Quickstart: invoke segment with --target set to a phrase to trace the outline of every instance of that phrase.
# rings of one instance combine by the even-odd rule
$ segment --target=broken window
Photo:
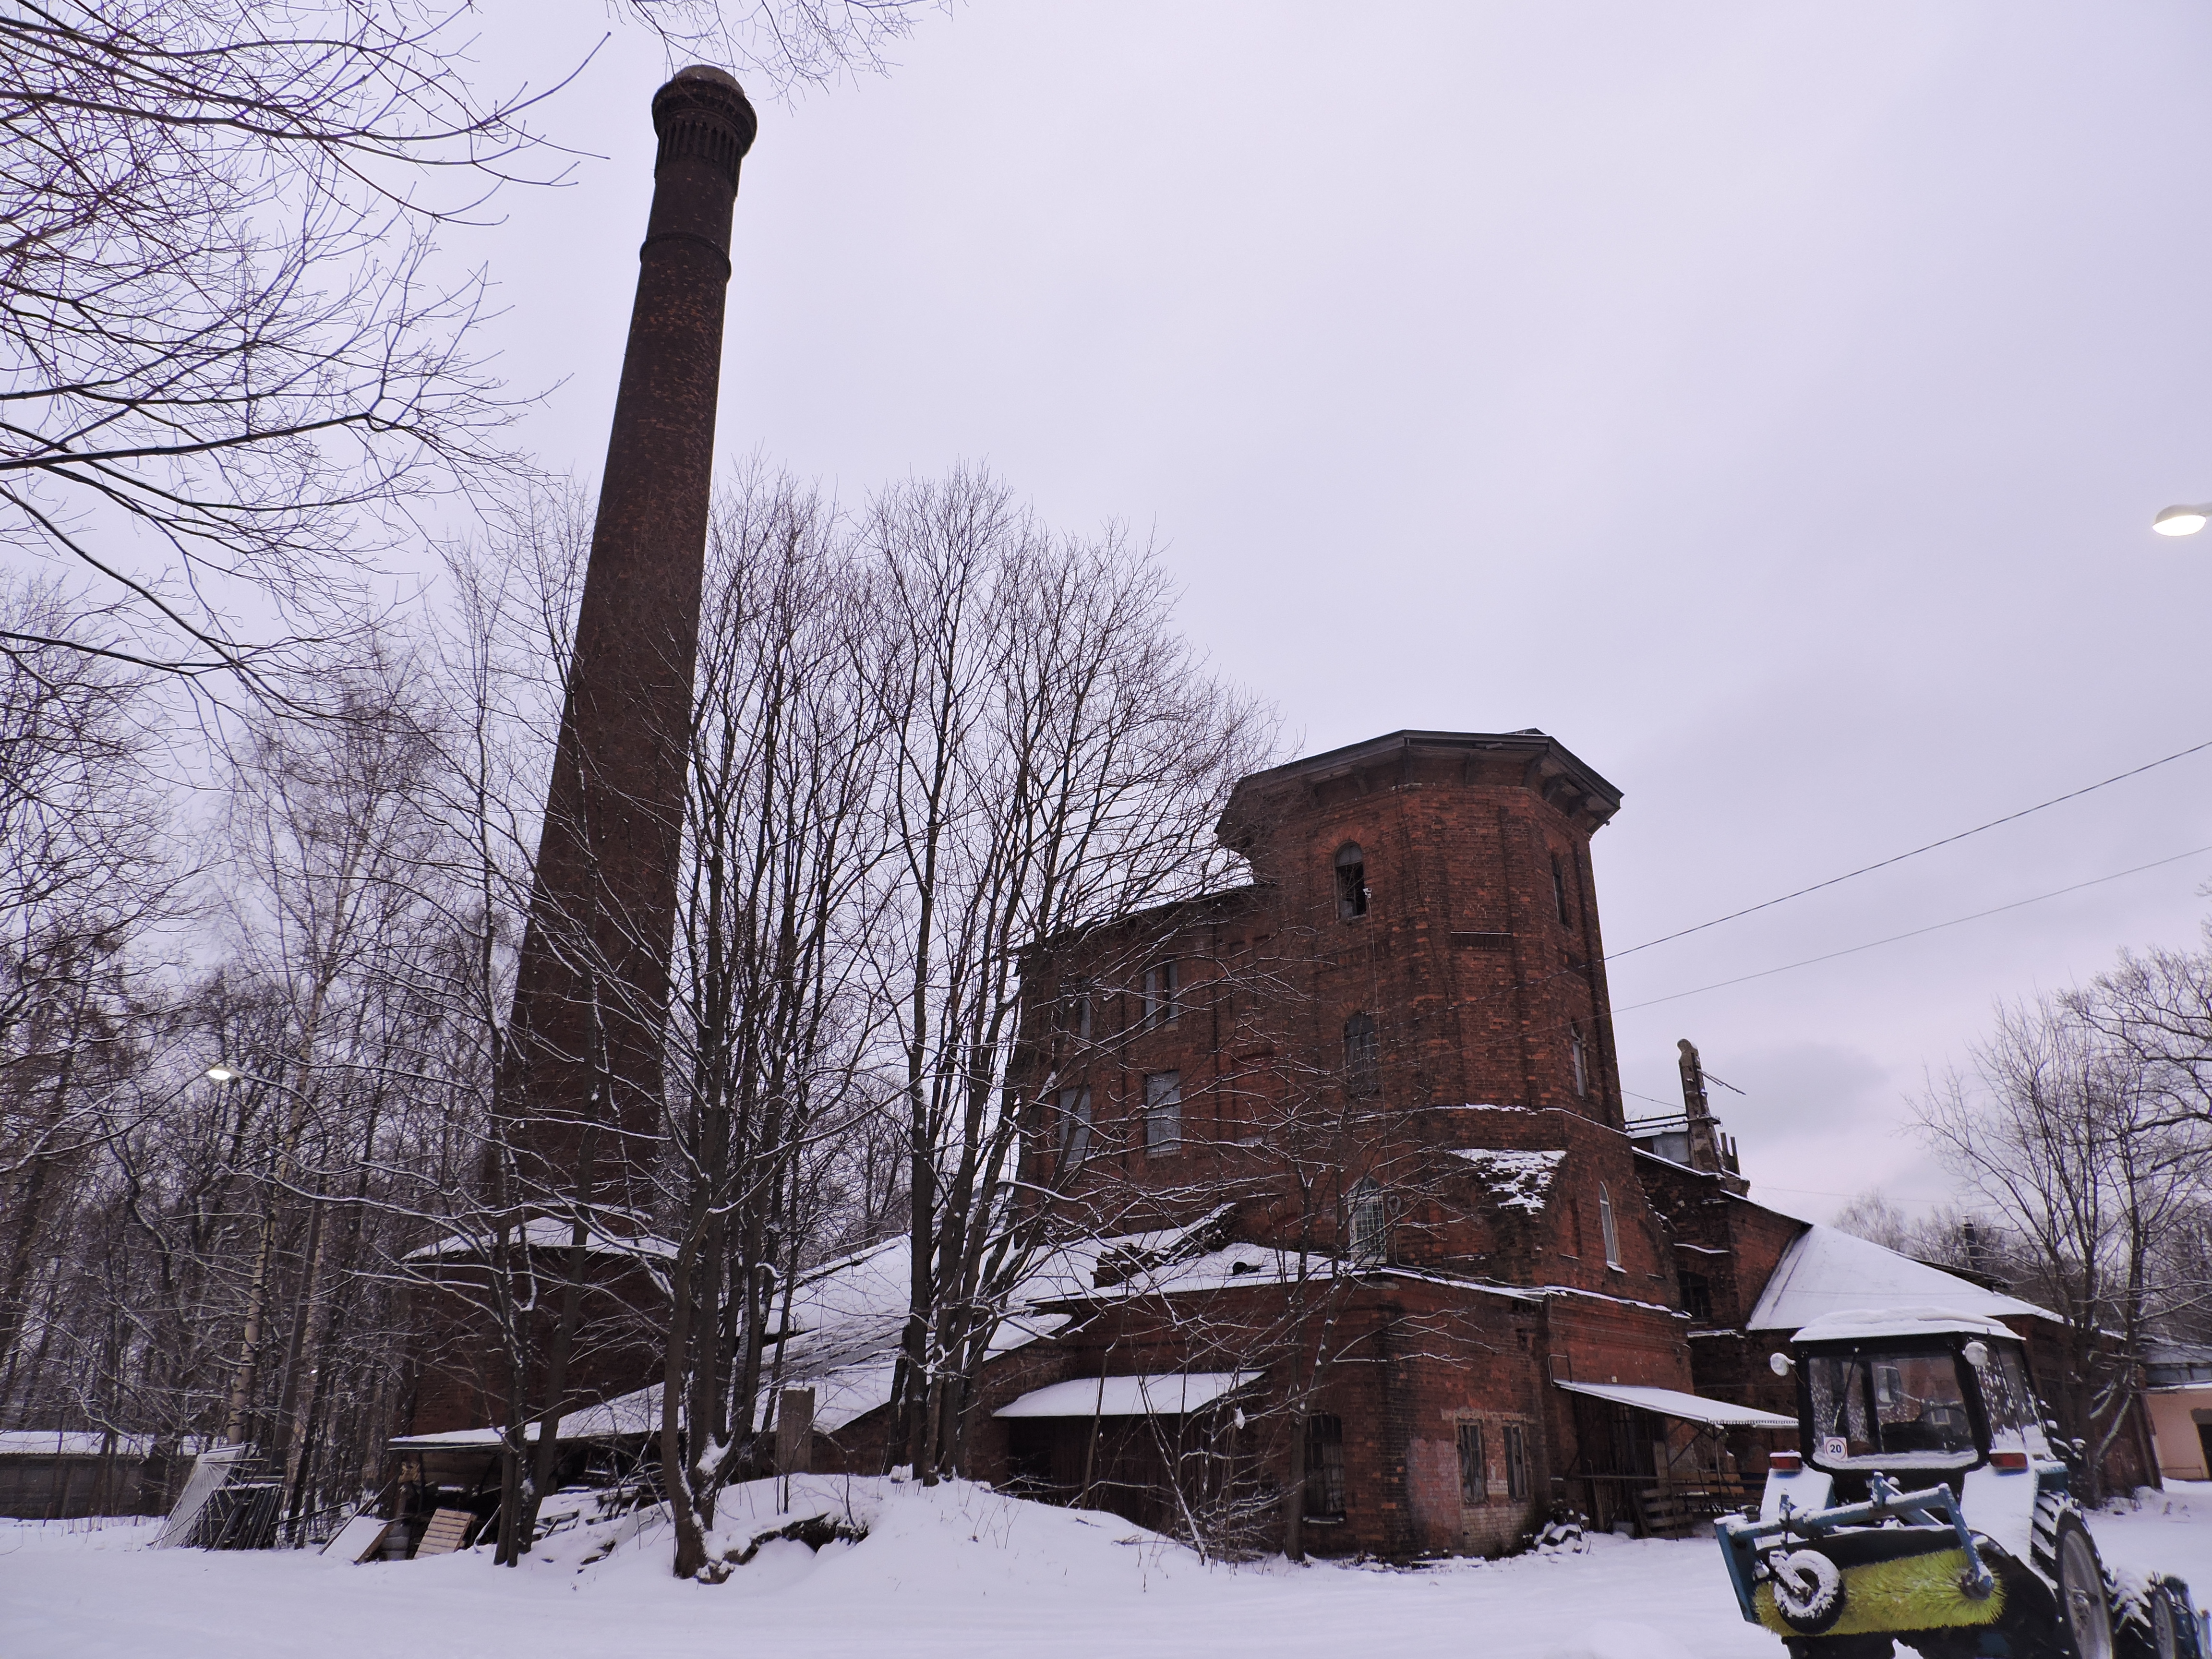
[[[1091,1091],[1086,1087],[1062,1089],[1058,1097],[1060,1146],[1060,1164],[1062,1170],[1072,1170],[1079,1166],[1088,1152],[1092,1129]]]
[[[1335,854],[1334,864],[1337,899],[1340,919],[1350,920],[1364,916],[1368,913],[1369,895],[1364,875],[1364,853],[1357,843],[1347,843]]]
[[[1462,1502],[1465,1506],[1478,1506],[1488,1502],[1488,1477],[1483,1427],[1480,1422],[1463,1422],[1458,1425],[1457,1442]]]
[[[1352,1095],[1362,1097],[1375,1094],[1379,1088],[1379,1042],[1376,1024],[1372,1015],[1358,1012],[1346,1021],[1342,1029],[1346,1087]]]
[[[1146,1078],[1146,1146],[1148,1154],[1158,1155],[1176,1152],[1180,1146],[1180,1072],[1176,1071],[1151,1074]]]
[[[1145,971],[1142,1024],[1147,1029],[1175,1021],[1179,1016],[1178,986],[1178,965],[1172,958],[1155,963]]]
[[[1588,1073],[1585,1041],[1579,1023],[1571,1023],[1569,1032],[1570,1051],[1574,1092],[1578,1098],[1588,1094]]]
[[[1613,1208],[1607,1187],[1601,1182],[1599,1192],[1601,1227],[1607,1265],[1614,1270],[1621,1267],[1617,1227]]]
[[[1340,1416],[1316,1413],[1309,1417],[1307,1424],[1307,1453],[1304,1510],[1308,1519],[1340,1520],[1346,1510],[1342,1423]]]
[[[1507,1496],[1516,1501],[1524,1500],[1528,1497],[1530,1485],[1528,1464],[1525,1427],[1522,1425],[1510,1423],[1502,1426],[1502,1437],[1505,1469]]]
[[[1562,860],[1556,853],[1551,857],[1551,869],[1556,909],[1558,919],[1562,924],[1570,924],[1566,885]]]

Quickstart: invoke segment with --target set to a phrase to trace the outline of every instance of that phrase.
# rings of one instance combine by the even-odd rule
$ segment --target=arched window
[[[1371,1096],[1378,1091],[1380,1085],[1379,1045],[1376,1024],[1371,1014],[1358,1012],[1345,1021],[1342,1030],[1346,1086],[1348,1092],[1356,1097]]]
[[[1365,880],[1364,852],[1357,843],[1347,843],[1337,851],[1334,860],[1335,883],[1340,917],[1346,920],[1356,919],[1367,915],[1369,894]]]
[[[1607,1187],[1601,1182],[1599,1188],[1601,1227],[1607,1265],[1614,1270],[1621,1267],[1615,1214]]]
[[[1347,1207],[1349,1257],[1356,1267],[1370,1267],[1381,1264],[1387,1255],[1387,1212],[1382,1188],[1370,1177],[1363,1177],[1352,1189]]]
[[[1579,1023],[1570,1024],[1569,1033],[1573,1090],[1578,1098],[1588,1094],[1588,1068],[1585,1041]]]

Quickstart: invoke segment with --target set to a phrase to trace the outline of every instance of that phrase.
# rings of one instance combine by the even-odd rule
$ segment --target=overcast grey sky
[[[1182,621],[1223,669],[1278,703],[1307,751],[1405,727],[1547,730],[1624,789],[1626,805],[1595,848],[1606,933],[1615,951],[2212,738],[2203,653],[2212,540],[2166,542],[2146,528],[2158,507],[2212,496],[2212,9],[2199,4],[1892,3],[1160,4],[975,2],[922,22],[893,74],[763,110],[739,204],[720,435],[857,496],[885,477],[982,459],[1064,526],[1119,517],[1155,532],[1185,592]],[[1817,1218],[1872,1184],[1909,1206],[1946,1188],[1901,1126],[1925,1073],[1959,1060],[1995,1000],[2087,977],[2120,946],[2194,939],[2212,852],[1899,945],[1645,1008],[1653,1000],[2212,846],[2212,754],[1881,873],[1616,963],[1612,979],[1626,1086],[1674,1103],[1674,1039],[1686,1034],[1749,1099],[1719,1096],[1761,1198]],[[590,151],[572,189],[508,195],[504,224],[455,243],[499,281],[505,369],[521,387],[562,381],[524,434],[544,459],[597,483],[650,180],[649,94],[668,67],[642,31],[620,31],[544,121]],[[566,68],[606,26],[599,6],[500,0],[479,48],[490,82]]]

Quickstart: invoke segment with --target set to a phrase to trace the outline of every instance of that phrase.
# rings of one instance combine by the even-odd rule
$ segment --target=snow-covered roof
[[[1680,1419],[1711,1425],[1795,1429],[1796,1419],[1749,1407],[1733,1404],[1665,1388],[1636,1385],[1599,1384],[1560,1381],[1554,1384],[1565,1391],[1588,1395]]]
[[[1922,1306],[1871,1310],[1853,1310],[1830,1314],[1797,1330],[1792,1340],[1804,1344],[1863,1339],[1963,1334],[2015,1339],[2015,1333],[1992,1318],[1948,1307]]]
[[[624,1237],[587,1227],[585,1248],[587,1255],[671,1260],[678,1253],[672,1242],[647,1234]],[[489,1233],[456,1233],[408,1253],[404,1260],[422,1261],[459,1256],[484,1256],[491,1253],[492,1239]],[[566,1249],[573,1246],[574,1224],[570,1219],[550,1216],[531,1218],[520,1231],[520,1242],[536,1250]]]
[[[1093,1417],[1173,1416],[1195,1413],[1261,1376],[1257,1370],[1230,1372],[1182,1373],[1114,1376],[1070,1380],[1025,1394],[993,1413],[1000,1419]]]
[[[1837,1229],[1816,1224],[1809,1227],[1785,1249],[1747,1322],[1747,1329],[1795,1331],[1834,1313],[1934,1307],[1975,1317],[1995,1320],[2008,1316],[2057,1317],[2044,1309],[1985,1288]]]
[[[1551,1184],[1565,1154],[1561,1150],[1474,1149],[1454,1149],[1453,1155],[1469,1163],[1499,1205],[1540,1214],[1547,1206]]]

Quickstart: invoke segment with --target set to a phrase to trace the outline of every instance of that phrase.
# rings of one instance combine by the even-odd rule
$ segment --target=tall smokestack
[[[657,1125],[677,880],[734,198],[757,119],[737,81],[719,69],[686,67],[654,95],[651,111],[659,141],[654,190],[613,419],[518,976],[499,1109],[514,1138],[520,1188],[508,1201],[557,1207],[568,1200],[616,1210],[641,1206],[647,1150]]]

